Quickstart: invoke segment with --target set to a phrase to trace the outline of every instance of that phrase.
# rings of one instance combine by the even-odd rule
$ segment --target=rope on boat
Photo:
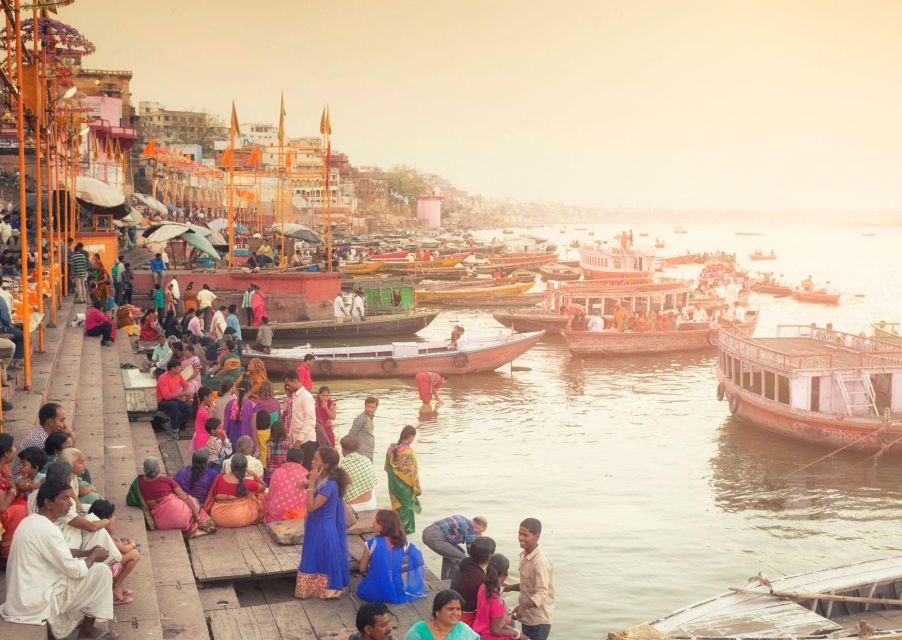
[[[864,439],[875,435],[886,429],[889,425],[889,421],[884,421],[878,429],[862,435],[840,448],[813,461],[789,473],[787,477],[792,476],[800,472],[834,456],[839,453],[855,445]],[[902,438],[900,438],[893,442],[899,442]]]

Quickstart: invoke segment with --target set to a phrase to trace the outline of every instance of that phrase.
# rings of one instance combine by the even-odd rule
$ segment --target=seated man
[[[85,335],[94,337],[99,336],[102,338],[101,345],[106,346],[111,345],[115,338],[111,319],[102,311],[103,303],[98,300],[93,303],[91,308],[88,312],[85,319]]]
[[[170,435],[177,439],[182,419],[187,419],[191,414],[191,405],[187,402],[192,399],[189,386],[180,373],[181,366],[176,358],[171,358],[166,366],[166,371],[157,378],[156,395],[159,410],[168,413],[170,421]]]
[[[23,347],[23,331],[14,325],[12,320],[9,306],[4,298],[0,296],[0,337],[8,339],[14,343],[15,347],[13,358],[12,368],[17,368],[21,367],[21,363],[24,356]]]
[[[355,624],[357,632],[349,636],[347,640],[393,640],[392,629],[392,622],[389,610],[385,603],[364,603],[357,612]]]
[[[587,326],[587,330],[591,332],[600,332],[604,331],[604,320],[600,316],[596,315],[590,315],[588,321]]]
[[[338,465],[348,473],[350,480],[344,498],[345,502],[352,505],[358,510],[369,510],[376,509],[377,503],[374,490],[376,482],[373,463],[370,459],[359,453],[359,439],[353,435],[347,435],[340,440],[342,458]]]
[[[69,486],[59,481],[47,481],[37,490],[37,511],[22,520],[12,543],[7,568],[7,600],[0,608],[0,617],[10,622],[25,624],[40,624],[46,620],[54,637],[65,638],[78,629],[78,638],[92,638],[97,636],[94,629],[95,620],[113,620],[112,572],[103,563],[109,553],[99,546],[88,550],[70,550],[60,529],[53,523],[66,515],[70,507]]]
[[[246,435],[241,435],[238,439],[235,445],[235,453],[240,453],[244,454],[247,460],[247,472],[255,477],[259,482],[263,482],[264,468],[259,459],[253,456],[254,448],[254,443],[251,437]],[[224,460],[222,467],[222,473],[230,473],[231,470],[230,465],[231,458]]]
[[[150,368],[157,377],[165,371],[168,364],[173,355],[173,352],[170,345],[170,341],[175,342],[175,338],[166,338],[163,334],[159,334],[157,340],[157,345],[154,349],[150,357]]]

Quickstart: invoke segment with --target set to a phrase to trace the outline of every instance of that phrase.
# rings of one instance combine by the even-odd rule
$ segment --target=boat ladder
[[[863,411],[865,415],[880,417],[875,402],[876,395],[869,374],[860,371],[850,373],[836,372],[837,385],[845,403],[847,416],[860,415]]]

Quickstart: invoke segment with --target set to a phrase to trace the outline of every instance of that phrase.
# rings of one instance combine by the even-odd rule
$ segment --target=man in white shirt
[[[736,302],[734,304],[733,321],[740,323],[744,323],[746,320],[746,315],[747,311],[740,303]]]
[[[693,322],[707,322],[709,319],[708,315],[705,309],[699,306],[695,308],[693,312],[692,319]]]
[[[254,443],[251,437],[246,435],[241,435],[238,439],[235,446],[235,452],[245,455],[247,462],[247,469],[248,473],[254,476],[259,482],[263,482],[264,468],[260,460],[253,455],[254,449]],[[222,467],[222,473],[226,474],[231,472],[231,458],[224,460]]]
[[[336,297],[333,303],[333,314],[336,322],[344,322],[348,317],[348,313],[345,308],[344,301],[340,292]]]
[[[171,278],[169,285],[174,302],[176,314],[178,315],[181,313],[180,298],[180,286],[174,274]]]
[[[13,230],[11,225],[9,221],[9,216],[4,216],[2,222],[0,222],[0,243],[4,246],[8,245],[9,241],[12,236]]]
[[[364,321],[366,317],[366,306],[364,297],[362,291],[356,290],[352,302],[352,312],[351,310],[352,319],[356,321]]]
[[[212,314],[212,304],[218,297],[211,291],[208,284],[203,284],[202,289],[197,293],[198,309],[198,315],[202,320],[202,328],[209,331],[210,327],[210,322]]]
[[[311,394],[301,383],[297,371],[288,371],[283,378],[286,393],[291,399],[291,417],[289,433],[293,447],[300,447],[304,452],[304,465],[308,470],[312,470],[312,461],[318,447],[316,440],[316,410],[314,398]]]
[[[210,333],[210,337],[216,340],[220,340],[224,337],[224,332],[227,326],[225,313],[227,308],[223,305],[218,308],[213,315],[211,323]]]
[[[97,635],[94,628],[95,620],[113,620],[112,572],[104,563],[109,553],[99,546],[86,550],[70,549],[56,521],[66,516],[70,507],[69,486],[55,480],[47,480],[37,491],[37,511],[21,521],[11,546],[6,573],[7,588],[6,600],[0,608],[0,617],[9,622],[24,624],[41,624],[46,620],[54,637],[65,639],[78,629],[78,637],[92,638]]]

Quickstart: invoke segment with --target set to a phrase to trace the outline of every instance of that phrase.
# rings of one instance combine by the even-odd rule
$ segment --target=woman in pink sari
[[[304,518],[306,514],[306,492],[304,488],[308,473],[306,468],[302,465],[303,457],[303,450],[299,448],[292,448],[287,451],[286,462],[273,472],[269,486],[269,492],[264,501],[265,514],[264,519],[265,523],[291,518]]]
[[[184,492],[180,486],[171,478],[160,473],[160,462],[154,458],[145,458],[143,466],[144,474],[137,478],[137,487],[143,508],[150,514],[154,527],[159,530],[181,530],[188,538],[211,532],[215,526],[210,518],[195,499]]]
[[[265,307],[266,301],[266,294],[257,285],[253,285],[254,289],[252,297],[252,301],[253,321],[252,326],[257,327],[261,326],[263,317],[267,315]]]

